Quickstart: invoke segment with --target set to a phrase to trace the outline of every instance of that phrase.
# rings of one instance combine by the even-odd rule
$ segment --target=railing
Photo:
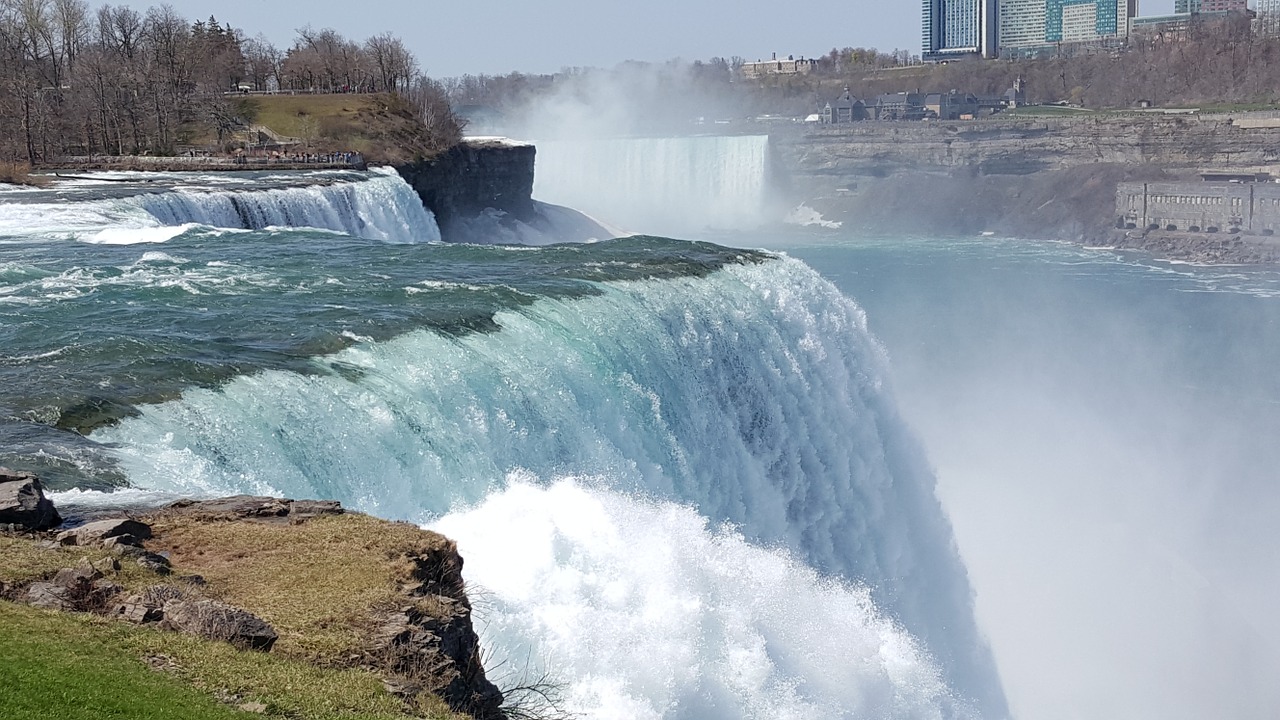
[[[40,165],[50,168],[113,169],[168,170],[233,170],[260,167],[295,168],[344,168],[365,169],[366,163],[361,153],[301,153],[268,155],[214,156],[119,156],[111,155],[67,156],[56,158]]]

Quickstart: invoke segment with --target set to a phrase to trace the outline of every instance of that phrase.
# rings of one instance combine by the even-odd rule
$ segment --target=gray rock
[[[162,624],[165,628],[213,640],[226,641],[242,649],[269,651],[279,636],[265,621],[246,611],[211,599],[172,600],[165,603],[163,608],[164,618]]]
[[[145,589],[141,592],[118,600],[108,608],[108,614],[139,624],[157,622],[163,619],[163,607],[168,602],[185,598],[184,593],[176,587],[165,585],[156,585]]]
[[[58,535],[58,542],[69,545],[90,545],[103,542],[113,538],[128,536],[135,539],[147,539],[152,536],[150,527],[146,524],[135,520],[124,518],[117,518],[92,522],[63,532]]]
[[[66,586],[49,582],[37,582],[28,587],[23,599],[27,603],[34,607],[45,609],[63,611],[73,611],[77,609],[75,599],[72,593]]]
[[[0,467],[0,524],[12,524],[27,530],[43,530],[60,524],[62,520],[51,501],[43,495],[43,486],[36,475],[25,472],[15,472]]]
[[[142,568],[163,576],[169,575],[173,572],[167,560],[160,556],[150,553],[148,553],[137,558],[136,563]]]
[[[322,500],[295,500],[262,496],[241,495],[200,501],[187,499],[175,502],[168,507],[169,511],[192,516],[204,520],[252,520],[283,523],[293,521],[301,521],[321,515],[337,515],[345,512],[338,501]]]
[[[289,514],[291,518],[303,519],[321,515],[342,515],[345,511],[338,501],[324,500],[297,500],[291,502]]]
[[[181,500],[170,505],[168,509],[206,519],[234,519],[283,517],[288,515],[291,500],[260,496],[239,495],[203,501]]]
[[[102,547],[106,549],[114,549],[122,546],[137,547],[141,547],[142,541],[138,538],[130,534],[124,534],[108,538],[102,542]]]
[[[102,573],[92,566],[86,567],[81,566],[74,568],[64,568],[58,571],[51,581],[52,584],[61,586],[76,594],[82,594],[87,591],[90,585],[103,577]]]

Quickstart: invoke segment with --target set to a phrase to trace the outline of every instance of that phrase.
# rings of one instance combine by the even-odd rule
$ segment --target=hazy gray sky
[[[309,23],[317,28],[331,27],[358,40],[390,29],[406,41],[430,76],[519,72],[549,73],[571,65],[609,67],[626,60],[660,61],[678,57],[689,60],[738,55],[752,61],[772,53],[817,56],[835,47],[858,46],[920,51],[920,5],[918,0],[850,0],[841,3],[813,2],[780,3],[775,0],[698,1],[658,0],[624,3],[583,0],[428,2],[404,0],[169,0],[170,6],[192,19],[214,16],[252,35],[261,33],[283,48],[291,45],[295,29]],[[1141,5],[1144,16],[1172,11],[1172,0],[1148,0]],[[142,0],[119,2],[141,9],[153,3]]]

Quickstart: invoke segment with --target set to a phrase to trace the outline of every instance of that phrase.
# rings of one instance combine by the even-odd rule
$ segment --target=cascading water
[[[375,177],[362,181],[255,191],[175,191],[139,196],[136,200],[149,213],[166,225],[200,224],[224,228],[259,229],[270,227],[306,227],[332,230],[359,237],[387,242],[409,243],[440,240],[440,233],[435,221],[414,192],[393,170],[375,170]]]
[[[245,492],[336,498],[364,511],[422,522],[445,516],[444,526],[463,537],[494,532],[509,553],[540,552],[542,578],[564,585],[563,610],[590,605],[591,631],[570,621],[518,628],[499,618],[493,632],[509,639],[512,634],[560,659],[582,708],[636,707],[630,716],[717,716],[797,716],[828,715],[822,708],[858,708],[883,717],[961,716],[970,702],[991,719],[1008,714],[989,652],[974,623],[968,582],[934,491],[934,479],[884,387],[885,362],[857,306],[801,263],[784,259],[726,267],[708,276],[598,284],[594,295],[565,300],[547,297],[497,313],[498,331],[458,335],[419,331],[386,342],[361,344],[314,362],[314,374],[267,370],[151,407],[91,436],[110,445],[130,481],[145,489],[205,494]],[[731,533],[689,527],[693,514],[636,497],[690,504],[712,520],[733,523],[747,540],[787,548],[816,568],[870,588],[870,600],[923,642],[930,660],[860,600],[857,588],[831,585],[783,557],[747,547]],[[595,569],[661,564],[667,552],[630,547],[676,530],[693,556],[722,554],[724,563],[698,569],[675,563],[653,573],[673,590],[666,600]],[[623,677],[615,670],[652,661],[654,654],[689,660],[710,683],[674,688],[657,672]],[[612,628],[598,609],[614,601],[615,610],[645,617],[669,607],[674,625],[651,644],[631,642],[640,625]],[[630,658],[556,654],[557,631],[575,642],[606,644]],[[508,534],[504,501],[528,506],[539,533]],[[574,519],[557,512],[557,497],[599,504],[583,517],[595,529],[574,535]],[[498,587],[496,603],[555,615],[555,607],[520,599],[520,588]],[[573,475],[588,485],[547,490],[508,484],[512,472],[548,483]],[[929,681],[934,663],[959,700],[944,696]],[[484,529],[468,533],[460,508],[484,501],[471,515]],[[732,599],[753,592],[785,615]],[[825,630],[805,617],[837,617],[845,610],[853,615]],[[797,584],[799,595],[762,592],[770,582]],[[734,693],[735,681],[763,689],[749,697]],[[679,594],[686,580],[714,593]]]
[[[681,235],[708,229],[745,229],[760,226],[768,217],[769,136],[691,136],[660,138],[625,138],[539,141],[534,196],[539,200],[573,207],[613,225],[632,230]]]
[[[60,187],[55,195],[40,190],[6,194],[0,203],[0,236],[69,237],[98,244],[127,244],[165,241],[196,228],[259,230],[270,227],[322,229],[389,243],[438,242],[441,234],[432,213],[425,209],[415,192],[389,167],[359,174],[348,172],[299,176],[314,182],[300,184],[298,178],[288,176],[280,187],[271,187],[271,177],[228,180],[194,173],[172,173],[162,177],[169,186],[157,191],[154,179],[132,174],[109,183],[90,180],[85,184]]]

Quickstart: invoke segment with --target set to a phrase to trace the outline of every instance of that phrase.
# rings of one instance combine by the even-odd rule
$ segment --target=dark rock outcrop
[[[63,521],[51,501],[44,496],[43,487],[37,476],[26,472],[15,472],[0,467],[0,526],[13,525],[25,530],[44,530],[58,525]]]
[[[466,140],[432,160],[398,166],[397,170],[434,214],[445,239],[449,240],[464,222],[479,217],[489,208],[500,211],[517,220],[528,222],[537,219],[537,214],[532,199],[536,150],[532,145],[490,141]]]
[[[494,720],[505,717],[501,709],[503,694],[488,679],[483,668],[479,642],[471,618],[472,611],[461,572],[464,561],[451,540],[406,558],[411,566],[409,582],[400,590],[414,602],[385,615],[372,636],[368,653],[371,663],[394,675],[387,681],[395,693],[409,695],[424,691],[439,695],[454,710],[484,720]]]
[[[164,628],[213,640],[225,641],[242,649],[264,651],[269,651],[279,637],[271,626],[251,613],[215,600],[205,598],[188,600],[179,598],[167,601],[162,608],[163,618],[160,625]]]

